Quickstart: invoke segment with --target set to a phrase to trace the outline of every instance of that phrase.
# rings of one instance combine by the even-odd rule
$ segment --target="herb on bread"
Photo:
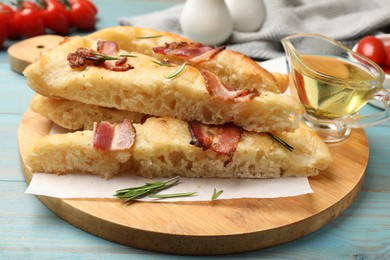
[[[273,134],[269,132],[267,132],[268,135],[283,146],[288,150],[291,152],[294,150],[294,147],[293,147],[278,137]]]
[[[151,36],[141,36],[135,38],[137,39],[150,39],[162,37],[164,35],[153,35]]]
[[[165,78],[170,79],[172,79],[173,78],[182,72],[187,64],[187,62],[186,62],[181,65],[180,66],[177,70]]]

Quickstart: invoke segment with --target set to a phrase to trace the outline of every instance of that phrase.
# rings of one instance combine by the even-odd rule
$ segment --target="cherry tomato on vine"
[[[383,66],[388,67],[386,68],[390,68],[390,45],[388,46],[386,46],[385,49],[385,57],[383,62]]]
[[[4,42],[7,38],[7,22],[5,17],[0,15],[0,48],[2,47]]]
[[[22,36],[28,38],[44,34],[45,32],[45,27],[41,17],[39,8],[35,9],[36,8],[32,6],[31,8],[27,7],[23,7],[19,8],[15,11],[14,18],[16,25]],[[22,3],[26,3],[28,2],[24,2]]]
[[[70,24],[69,20],[67,16],[67,11],[64,5],[63,5],[59,2],[56,0],[45,0],[43,4],[45,9],[41,9],[40,13],[45,26],[47,28],[51,30],[56,34],[65,35],[69,34]]]
[[[94,3],[89,0],[70,0],[68,1],[72,4],[76,2],[82,2],[84,6],[85,5],[88,6],[94,10],[95,16],[98,12],[98,11],[97,7],[94,4]]]
[[[27,9],[30,9],[39,10],[39,6],[34,2],[29,1],[25,1],[21,0],[23,1],[18,1],[17,4],[17,10],[21,11],[21,10],[29,8]]]
[[[385,48],[383,42],[379,39],[373,36],[366,36],[359,41],[356,52],[365,56],[373,61],[379,65],[381,65],[383,62],[385,58],[386,53]]]
[[[0,16],[2,16],[5,18],[5,22],[7,29],[8,38],[12,39],[16,39],[20,37],[20,34],[17,29],[16,25],[14,21],[14,10],[9,6],[5,4],[1,3],[0,4]]]
[[[89,31],[94,29],[96,24],[96,12],[94,8],[89,4],[90,2],[86,0],[71,0],[70,16],[72,25],[76,27],[77,29],[85,31]]]

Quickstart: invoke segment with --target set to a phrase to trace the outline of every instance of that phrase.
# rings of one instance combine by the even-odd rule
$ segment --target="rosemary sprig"
[[[123,54],[119,55],[119,57],[138,57],[136,55],[126,54]]]
[[[291,152],[294,150],[294,147],[293,147],[278,137],[273,134],[269,132],[267,132],[268,135],[276,141],[278,142],[288,150]]]
[[[221,190],[217,191],[214,187],[213,193],[211,199],[212,200],[216,200],[223,192],[223,190]]]
[[[147,197],[153,198],[162,199],[172,198],[183,197],[188,197],[193,196],[199,194],[196,192],[188,192],[184,193],[180,193],[164,194],[153,194]]]
[[[157,193],[161,191],[169,188],[177,184],[180,178],[179,175],[175,177],[164,181],[159,181],[155,182],[147,183],[141,186],[117,190],[114,196],[127,202],[128,201],[146,197],[147,196],[154,198],[166,199],[167,198],[185,197],[195,195],[197,192],[180,193],[168,194],[158,195]]]
[[[166,63],[159,61],[152,60],[152,62],[158,65],[163,66],[168,66],[166,67],[173,66],[169,63]]]
[[[170,79],[171,79],[181,73],[184,69],[187,64],[187,62],[186,62],[181,65],[180,66],[177,70],[165,78]]]
[[[120,56],[119,57],[114,57],[108,55],[102,54],[101,53],[92,51],[91,54],[95,55],[97,57],[95,58],[106,60],[119,60],[122,58],[118,58],[121,57],[138,57],[134,55],[125,55],[127,54],[119,55]]]
[[[150,39],[162,37],[164,35],[153,35],[151,36],[144,36],[136,37],[136,39]]]

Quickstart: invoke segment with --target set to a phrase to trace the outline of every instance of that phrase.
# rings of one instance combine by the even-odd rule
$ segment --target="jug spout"
[[[292,40],[291,42],[290,37],[286,37],[282,39],[281,42],[287,57],[291,57],[291,55],[295,55],[296,51],[296,50],[293,45]]]
[[[289,72],[293,70],[293,65],[295,62],[295,61],[300,59],[299,56],[299,54],[295,48],[292,41],[291,42],[291,37],[286,37],[281,40],[282,45],[284,49],[286,55]]]

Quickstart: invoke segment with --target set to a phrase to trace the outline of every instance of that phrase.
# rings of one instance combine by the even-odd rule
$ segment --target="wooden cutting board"
[[[198,255],[211,254],[223,254],[249,251],[277,245],[299,238],[322,227],[340,215],[352,202],[358,193],[363,181],[369,153],[368,143],[364,130],[355,128],[347,141],[329,145],[334,161],[332,165],[318,176],[309,178],[314,193],[293,197],[269,199],[235,199],[204,202],[183,202],[169,203],[137,202],[125,204],[116,199],[61,199],[43,196],[37,196],[49,209],[68,222],[90,233],[108,240],[133,247],[149,250],[169,253]],[[21,163],[27,184],[31,181],[32,174],[25,162],[26,155],[36,140],[49,133],[52,123],[45,118],[27,109],[21,121],[18,134]]]
[[[12,45],[8,48],[8,52],[9,62],[12,69],[18,73],[22,74],[24,70],[28,65],[36,60],[42,53],[46,52],[59,45],[59,43],[63,41],[64,37],[57,35],[52,35],[43,35],[30,38],[16,43]]]

